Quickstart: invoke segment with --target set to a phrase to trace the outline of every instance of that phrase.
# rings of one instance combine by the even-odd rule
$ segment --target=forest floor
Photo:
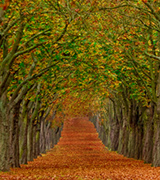
[[[104,146],[99,138],[95,128],[93,124],[86,118],[75,118],[65,122],[61,137],[59,142],[53,149],[39,157],[32,162],[29,162],[28,165],[21,165],[21,168],[15,168],[10,170],[12,171],[5,173],[0,172],[0,179],[8,180],[9,179],[28,180],[26,179],[53,180],[143,180],[160,180],[160,168],[155,168],[148,164],[144,164],[143,161],[131,159],[110,151]]]

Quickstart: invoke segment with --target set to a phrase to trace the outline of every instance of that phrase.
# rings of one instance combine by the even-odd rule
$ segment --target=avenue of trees
[[[106,87],[110,93],[109,97],[102,102],[102,107],[97,116],[92,119],[100,134],[100,136],[106,146],[113,150],[125,155],[125,156],[144,160],[147,163],[151,163],[155,166],[160,166],[160,7],[160,3],[157,1],[122,1],[116,6],[100,8],[105,11],[104,12],[106,19],[110,22],[110,26],[106,30],[112,33],[107,33],[108,46],[109,55],[108,60],[110,63],[111,68],[110,72],[116,76],[116,80],[114,84],[118,83],[118,87],[111,88],[112,85]]]
[[[84,116],[88,115],[93,119],[103,141],[110,149],[115,150],[126,156],[141,159],[156,166],[160,166],[160,7],[160,3],[155,0],[133,0],[129,1],[125,0],[111,0],[107,1],[103,0],[85,0],[81,1],[69,0],[27,0],[23,1],[15,0],[10,1],[4,0],[0,6],[0,119],[0,171],[7,171],[11,167],[20,167],[20,164],[25,164],[30,161],[56,144],[61,132],[63,121],[72,116]]]

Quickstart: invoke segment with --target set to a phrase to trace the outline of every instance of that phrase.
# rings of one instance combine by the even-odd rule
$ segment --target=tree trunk
[[[119,138],[119,123],[117,118],[115,115],[115,119],[111,122],[111,129],[110,133],[111,141],[111,148],[113,151],[117,151],[119,142],[118,140]]]
[[[36,124],[34,124],[33,127],[33,158],[35,159],[37,157],[36,154],[36,147],[37,149],[36,144]]]
[[[135,130],[136,132],[135,131],[136,137],[136,143],[135,148],[136,146],[135,151],[135,153],[134,158],[138,159],[142,159],[143,145],[143,136],[144,136],[143,132],[144,134],[143,130],[143,126],[141,123],[138,127],[137,126]]]
[[[28,161],[33,161],[33,126],[34,126],[32,121],[31,120],[30,118],[28,129]]]
[[[40,123],[38,123],[36,127],[36,156],[39,156],[40,154]]]
[[[160,166],[160,72],[159,75],[157,82],[157,93],[156,91],[157,99],[156,115],[157,116],[153,116],[155,117],[154,120],[154,139],[153,154],[153,166],[157,167]],[[160,47],[160,32],[158,37],[159,43],[159,49]]]
[[[41,153],[45,153],[46,151],[46,145],[45,132],[45,123],[43,118],[42,117],[41,124],[40,137],[40,151]]]
[[[6,110],[6,94],[4,94],[0,99],[0,171],[8,171],[10,167],[9,160],[9,120],[6,115],[7,111]]]
[[[29,101],[25,101],[27,102],[24,102],[23,106],[23,110],[21,119],[22,123],[21,121],[22,124],[21,129],[22,133],[21,131],[21,138],[20,136],[21,140],[19,141],[21,141],[20,154],[20,163],[23,164],[27,164],[27,156],[28,152],[27,147],[27,143],[28,127],[29,123],[28,112],[27,106],[28,106]]]
[[[144,125],[144,138],[143,153],[142,159],[147,163],[152,163],[152,159],[153,147],[153,138],[154,134],[153,123],[153,109],[151,108],[147,110],[147,115],[148,119],[145,120]]]
[[[20,167],[19,158],[19,118],[20,106],[20,102],[14,106],[11,113],[11,121],[10,138],[10,166],[14,168],[15,167]]]
[[[155,119],[154,126],[154,138],[153,153],[153,166],[156,167],[160,167],[160,114],[156,120]]]

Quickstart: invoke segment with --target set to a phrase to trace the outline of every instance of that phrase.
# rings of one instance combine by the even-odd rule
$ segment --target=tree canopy
[[[159,91],[160,83],[159,79],[160,61],[160,5],[159,1],[153,0],[111,0],[107,1],[103,0],[85,0],[81,1],[69,0],[27,0],[23,1],[15,0],[3,0],[0,6],[0,78],[0,95],[1,113],[2,119],[6,118],[5,113],[9,114],[19,104],[21,108],[24,104],[29,104],[30,116],[34,126],[38,121],[37,116],[41,114],[45,117],[50,114],[51,117],[56,112],[53,124],[60,124],[70,116],[82,116],[105,111],[105,106],[110,99],[113,102],[121,102],[127,113],[133,101],[140,107],[142,115],[148,109],[158,109],[152,113],[154,118],[159,110]],[[8,121],[2,121],[1,124],[8,127]]]

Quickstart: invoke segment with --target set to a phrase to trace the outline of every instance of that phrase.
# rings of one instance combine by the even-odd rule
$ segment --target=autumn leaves
[[[0,168],[4,170],[9,169],[10,164],[8,160],[10,156],[7,149],[10,145],[10,139],[14,139],[15,145],[19,140],[20,135],[18,133],[19,123],[23,126],[27,135],[24,134],[20,137],[25,137],[25,143],[27,138],[31,145],[30,152],[32,154],[33,138],[33,131],[37,133],[36,137],[39,137],[39,130],[44,122],[45,126],[58,128],[67,116],[87,115],[92,112],[102,112],[102,117],[110,98],[115,107],[115,112],[119,112],[118,116],[119,118],[121,113],[125,117],[118,121],[122,125],[128,123],[128,130],[135,125],[133,120],[128,120],[132,112],[131,107],[138,109],[134,116],[143,116],[143,120],[138,123],[138,126],[148,121],[146,117],[149,109],[150,114],[148,118],[153,120],[152,125],[155,130],[157,125],[157,105],[160,100],[158,95],[159,91],[159,17],[158,2],[128,1],[72,1],[24,1],[12,0],[9,5],[7,0],[3,4],[7,3],[7,7],[0,31],[0,43],[1,47],[0,52],[0,129],[1,147],[5,147],[1,151],[2,156]],[[52,117],[53,113],[55,118],[53,122],[45,122],[48,114]],[[151,137],[159,138],[158,133],[154,132]],[[14,112],[19,112],[15,117]],[[148,144],[147,140],[143,140]]]

